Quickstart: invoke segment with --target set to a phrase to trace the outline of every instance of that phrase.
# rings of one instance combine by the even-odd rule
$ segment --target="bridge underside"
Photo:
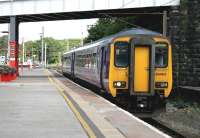
[[[105,10],[88,11],[74,12],[56,13],[51,13],[26,15],[20,15],[16,16],[19,23],[20,22],[30,22],[49,21],[64,20],[81,19],[100,18],[111,17],[120,17],[135,16],[139,16],[137,17],[144,16],[150,16],[148,15],[155,16],[162,16],[163,12],[163,11],[168,10],[171,8],[168,6],[164,6],[166,7],[154,7],[136,8],[123,9]],[[0,19],[0,23],[10,23],[10,16],[1,16]],[[148,19],[147,17],[146,19]]]

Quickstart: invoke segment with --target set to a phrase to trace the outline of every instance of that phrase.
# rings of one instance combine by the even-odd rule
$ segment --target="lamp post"
[[[81,46],[85,45],[84,44],[83,39],[83,32],[81,32]]]
[[[42,27],[42,33],[40,33],[41,39],[41,64],[43,68],[44,66],[44,27]]]
[[[44,51],[45,57],[45,61],[44,64],[46,69],[47,65],[47,44],[45,42],[45,53]]]

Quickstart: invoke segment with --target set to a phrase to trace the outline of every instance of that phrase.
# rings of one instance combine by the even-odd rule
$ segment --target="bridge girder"
[[[137,8],[131,9],[133,8],[125,9],[119,9],[107,10],[89,11],[73,12],[55,13],[36,14],[20,15],[15,16],[17,17],[19,22],[30,22],[49,21],[63,20],[82,19],[98,18],[113,17],[122,17],[133,16],[148,15],[163,14],[163,11],[171,9],[170,8],[169,6],[166,6],[162,7],[155,7]],[[0,23],[9,23],[10,21],[10,16],[0,16]]]

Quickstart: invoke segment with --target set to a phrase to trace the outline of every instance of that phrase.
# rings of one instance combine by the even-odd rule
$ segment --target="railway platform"
[[[137,118],[101,97],[90,91],[72,82],[54,70],[36,69],[27,70],[25,69],[18,79],[15,81],[7,83],[0,83],[0,137],[7,138],[80,138],[84,138],[88,137],[95,138],[101,138],[105,137],[112,138],[169,138],[169,136]]]

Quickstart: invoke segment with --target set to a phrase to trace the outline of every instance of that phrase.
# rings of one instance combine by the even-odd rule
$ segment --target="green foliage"
[[[100,18],[94,26],[93,26],[89,29],[88,30],[89,35],[88,36],[84,41],[84,43],[86,43],[97,40],[103,37],[114,34],[118,32],[126,29],[131,28],[135,26],[134,23],[134,21],[135,17],[127,17],[125,18]]]
[[[29,41],[25,43],[25,57],[29,56],[28,55],[29,52],[31,55],[36,55],[36,59],[34,60],[39,60],[39,58],[41,47],[41,41],[39,40],[35,41]],[[20,50],[21,52],[19,53],[22,53],[22,46],[20,46]]]
[[[3,49],[7,49],[8,47],[8,37],[9,36],[5,35],[1,37],[0,38],[0,55],[4,54],[2,55],[4,55],[5,51],[1,50]]]
[[[64,49],[59,42],[59,41],[52,38],[45,38],[44,41],[47,45],[47,55],[48,63],[52,64],[53,63],[58,63],[59,61],[59,54],[62,54],[58,52],[60,52],[64,50]]]
[[[64,51],[66,52],[70,50],[75,47],[78,47],[80,45],[81,41],[80,39],[66,39],[62,40],[59,40],[60,44],[65,48]]]
[[[66,52],[75,47],[80,45],[80,39],[70,39],[60,40],[56,40],[50,37],[46,37],[48,38],[44,38],[44,43],[46,43],[47,47],[47,60],[48,64],[56,64],[60,62],[61,55],[65,52]],[[35,60],[36,61],[40,61],[41,59],[41,44],[42,44],[41,40],[38,40],[34,41],[29,41],[25,43],[25,47],[26,55],[28,56],[29,51],[32,58],[32,55],[36,55]],[[20,49],[22,50],[22,45]]]

